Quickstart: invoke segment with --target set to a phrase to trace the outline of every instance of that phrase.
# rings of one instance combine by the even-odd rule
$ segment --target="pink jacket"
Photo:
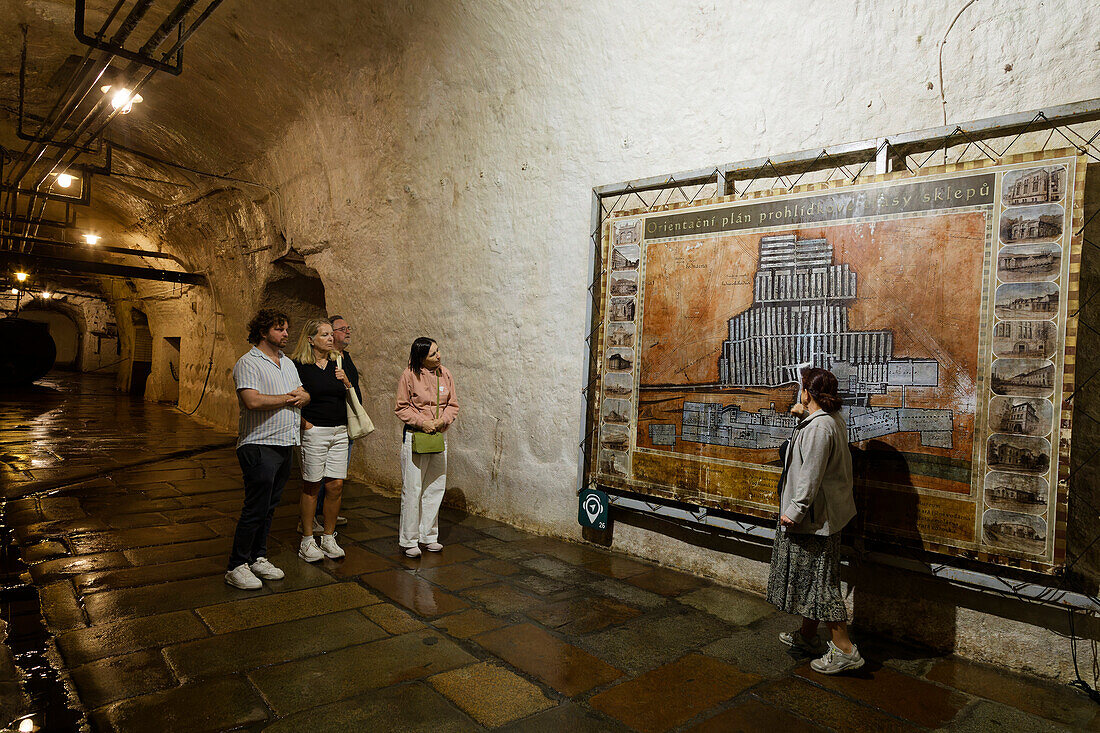
[[[395,414],[407,425],[414,428],[422,428],[427,421],[435,418],[437,383],[436,373],[423,368],[419,374],[415,374],[410,368],[406,368],[400,378],[397,387]],[[459,410],[453,379],[447,367],[439,366],[439,415],[443,420],[442,430],[446,430],[455,419]]]

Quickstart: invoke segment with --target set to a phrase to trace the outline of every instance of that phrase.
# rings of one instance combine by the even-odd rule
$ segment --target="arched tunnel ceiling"
[[[105,136],[119,145],[112,169],[127,176],[95,177],[91,207],[79,211],[80,219],[107,235],[125,239],[144,218],[155,215],[160,207],[192,200],[217,185],[217,181],[163,165],[121,149],[127,148],[195,169],[246,178],[262,175],[253,164],[305,106],[316,103],[318,92],[365,64],[385,38],[387,3],[279,0],[259,2],[225,0],[185,44],[183,74],[176,76],[159,71],[141,91],[145,101],[130,114],[115,119]],[[88,50],[74,36],[74,2],[70,0],[0,0],[0,145],[19,151],[27,144],[16,137],[22,28],[27,27],[27,111],[41,115],[50,109],[68,76],[64,73]],[[176,4],[176,0],[155,0],[145,20],[135,29],[126,47],[137,48]],[[87,28],[97,29],[115,0],[89,0]],[[200,0],[188,17],[194,19],[210,0]],[[124,68],[126,61],[116,59],[111,66]],[[122,13],[135,1],[127,0]]]

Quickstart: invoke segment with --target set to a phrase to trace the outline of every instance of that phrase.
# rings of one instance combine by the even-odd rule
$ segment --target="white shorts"
[[[324,478],[343,479],[347,477],[348,457],[348,436],[346,424],[333,427],[315,426],[302,430],[301,459],[302,480],[309,482],[318,482]]]

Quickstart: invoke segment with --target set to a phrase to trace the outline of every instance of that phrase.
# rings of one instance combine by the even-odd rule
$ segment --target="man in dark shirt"
[[[359,375],[348,350],[352,330],[346,319],[339,315],[329,316],[329,320],[333,327],[334,349],[341,353],[342,367],[353,386],[361,403],[362,396],[359,384]],[[314,531],[319,531],[323,524],[323,515],[322,510],[325,492],[323,480],[317,498],[317,512],[314,522]],[[336,525],[342,526],[347,524],[347,518],[338,515]],[[351,454],[351,443],[349,439],[349,466]]]

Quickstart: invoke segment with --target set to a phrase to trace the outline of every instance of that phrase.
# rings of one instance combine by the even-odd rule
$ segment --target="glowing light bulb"
[[[34,729],[34,723],[32,718],[26,718],[21,721],[19,725],[19,729],[20,733],[32,733]]]
[[[27,273],[23,272],[15,272],[16,279],[20,282],[24,282],[27,278]]]
[[[123,87],[113,92],[110,99],[110,103],[113,109],[119,110],[121,114],[126,114],[130,113],[134,104],[142,102],[144,98],[139,94],[134,94],[128,89]],[[101,91],[105,94],[111,94],[113,87],[109,85],[101,87]]]
[[[59,173],[56,179],[59,186],[63,188],[67,188],[71,185],[73,181],[73,177],[66,173]]]
[[[19,295],[20,291],[16,288],[11,288],[10,293],[13,295]]]
[[[49,299],[53,296],[52,295],[49,291],[42,291],[41,294],[42,299]]]
[[[83,235],[84,238],[89,245],[94,245],[102,238],[98,235],[89,233]]]

